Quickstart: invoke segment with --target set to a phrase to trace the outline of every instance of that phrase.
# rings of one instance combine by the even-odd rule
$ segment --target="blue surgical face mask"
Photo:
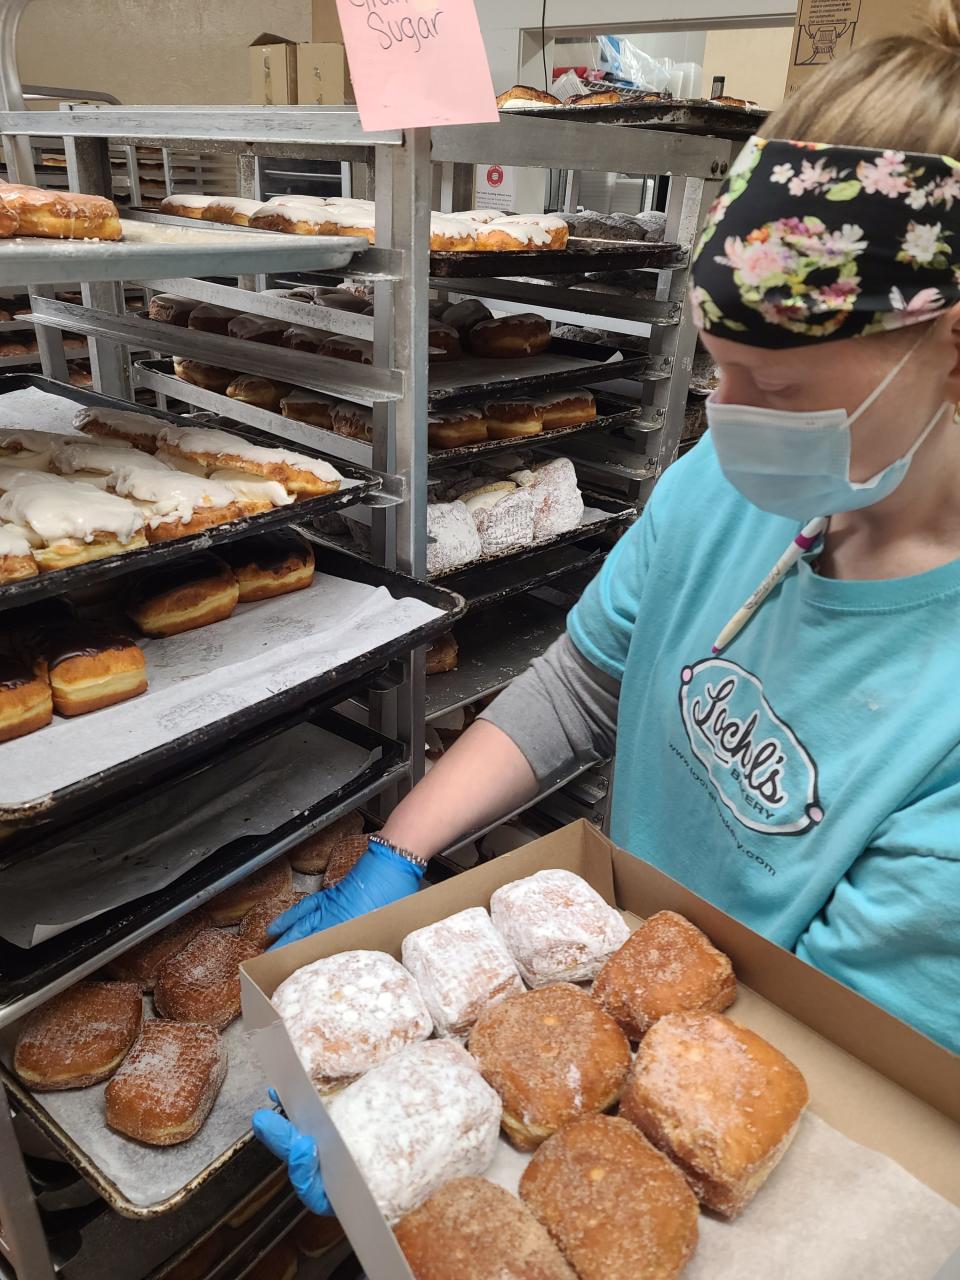
[[[919,340],[896,364],[874,390],[851,415],[844,409],[798,412],[706,401],[707,421],[722,470],[730,483],[758,508],[801,522],[817,517],[863,509],[887,498],[904,479],[913,457],[948,407],[943,403],[918,436],[909,451],[863,483],[850,480],[851,426],[885,391],[919,346]]]

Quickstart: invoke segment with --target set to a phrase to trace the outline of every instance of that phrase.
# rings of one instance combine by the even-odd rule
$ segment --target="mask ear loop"
[[[881,381],[860,405],[847,417],[847,425],[851,426],[862,414],[868,410],[891,384],[920,346],[932,334],[933,328],[932,322],[927,329],[888,372]]]

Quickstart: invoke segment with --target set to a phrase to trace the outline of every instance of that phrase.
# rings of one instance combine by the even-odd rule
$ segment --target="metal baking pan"
[[[475,444],[445,449],[432,447],[428,452],[431,465],[438,467],[448,462],[455,463],[500,452],[554,445],[557,441],[592,432],[606,432],[628,427],[643,430],[660,430],[659,426],[653,427],[645,426],[646,407],[637,403],[624,409],[625,400],[597,396],[597,417],[584,423],[543,432],[540,436],[491,440]]]
[[[516,359],[502,359],[471,357],[436,364],[431,369],[427,404],[432,408],[489,400],[499,393],[512,396],[544,394],[559,388],[583,387],[620,378],[659,380],[668,375],[671,365],[669,358],[607,345],[554,336],[548,350],[538,356]]]
[[[193,220],[190,226],[168,225],[124,218],[122,222],[123,238],[119,241],[13,238],[0,242],[0,286],[25,287],[35,283],[52,284],[111,281],[138,281],[179,276],[234,276],[247,273],[293,270],[344,269],[369,247],[365,239],[349,237],[302,237],[249,230]]]
[[[633,521],[638,513],[635,506],[607,496],[581,490],[586,509],[584,519],[580,525],[551,539],[504,555],[483,557],[445,573],[436,575],[432,580],[438,584],[466,595],[461,589],[450,585],[465,575],[481,572],[487,566],[517,563],[539,555],[544,551],[583,539],[591,538],[603,530]]]
[[[249,653],[277,654],[276,636],[286,628],[285,653],[314,617],[323,618],[324,596],[317,583],[309,590],[243,607],[245,613],[206,629],[151,643],[162,646],[178,643],[175,664],[158,688],[161,701],[149,705],[150,689],[138,699],[94,713],[101,736],[92,740],[93,726],[89,716],[55,726],[60,741],[100,741],[105,765],[87,765],[87,755],[69,755],[59,787],[28,769],[45,743],[35,734],[2,745],[8,761],[21,745],[19,777],[0,771],[0,823],[22,828],[73,814],[128,786],[155,781],[160,770],[184,764],[241,732],[326,695],[425,644],[449,628],[463,610],[463,602],[455,593],[375,566],[355,556],[324,546],[318,556],[318,570],[331,578],[386,589],[395,601],[414,600],[430,605],[438,614],[363,651],[361,632],[350,631],[352,656],[315,676],[292,675],[290,663],[270,672],[261,661],[246,691],[231,685],[229,672],[243,672],[250,666]],[[217,641],[217,627],[231,630],[227,641],[240,665],[231,667]],[[192,701],[184,680],[186,670],[198,694]],[[220,674],[219,686],[204,677],[214,669]],[[194,727],[186,728],[181,717],[188,709]],[[268,608],[273,630],[265,631]],[[122,723],[124,735],[110,734]]]
[[[455,583],[458,591],[466,600],[467,617],[475,610],[487,607],[580,571],[597,569],[611,548],[603,538],[591,538],[575,543],[569,543],[534,552],[523,558],[483,564],[452,573],[445,581]]]
[[[370,675],[325,701],[276,718],[267,725],[236,738],[224,749],[150,786],[143,786],[111,803],[106,817],[104,807],[67,831],[70,842],[96,852],[98,836],[132,821],[146,804],[152,812],[180,794],[202,794],[207,786],[215,789],[221,776],[227,779],[239,755],[291,733],[308,733],[318,741],[343,743],[344,764],[330,770],[330,777],[344,779],[304,810],[264,834],[235,836],[200,860],[166,886],[96,916],[31,947],[20,947],[0,938],[0,1026],[8,1025],[107,961],[286,850],[346,810],[373,795],[407,769],[402,745],[325,708],[329,703],[371,686]],[[63,830],[41,838],[26,855],[40,860],[64,838]]]
[[[298,447],[305,455],[330,461],[349,483],[333,494],[304,500],[214,527],[196,535],[153,545],[123,554],[72,567],[41,574],[37,577],[0,585],[0,610],[24,604],[37,599],[88,586],[112,577],[182,559],[193,552],[269,529],[315,518],[365,500],[382,488],[382,480],[376,473],[358,465],[329,457],[315,447],[298,443]],[[144,407],[35,375],[0,375],[0,395],[30,387],[78,404],[134,412]],[[251,427],[231,425],[230,432],[253,443],[274,447],[289,447],[289,442]],[[151,416],[165,418],[174,424],[189,428],[198,425],[177,415],[150,408],[142,410]]]
[[[559,274],[579,275],[591,272],[670,268],[682,260],[683,252],[679,244],[667,242],[623,241],[613,242],[599,239],[570,237],[564,250],[526,250],[507,252],[430,252],[430,275],[437,278],[477,277],[547,277]]]
[[[458,647],[457,670],[429,675],[426,680],[426,722],[468,705],[506,686],[527,667],[532,659],[541,655],[564,630],[567,612],[565,608],[526,594],[503,607],[477,611],[459,623],[455,630]]]
[[[341,459],[355,461],[357,466],[372,456],[370,442],[340,435],[309,423],[285,417],[281,414],[236,400],[219,393],[184,382],[174,372],[172,362],[164,358],[135,361],[135,376],[139,385],[167,397],[219,415],[224,421],[224,429],[233,430],[233,423],[240,422],[256,426],[281,440],[288,447],[300,448],[305,445],[316,449],[321,443],[338,469],[343,469]]]
[[[220,1280],[227,1276],[233,1277],[246,1272],[266,1255],[307,1213],[288,1183],[287,1189],[280,1188],[276,1196],[265,1205],[249,1228],[228,1229],[223,1255],[204,1275],[202,1280]],[[199,1246],[223,1228],[232,1213],[228,1213],[176,1254],[146,1276],[143,1280],[163,1280],[183,1262],[187,1260]]]
[[[734,138],[746,138],[752,135],[767,116],[767,111],[759,108],[744,108],[724,105],[708,100],[663,100],[642,101],[643,94],[638,94],[637,101],[606,105],[593,105],[588,102],[577,105],[553,107],[532,104],[528,107],[507,109],[505,115],[532,115],[561,120],[599,123],[666,130],[673,132]]]

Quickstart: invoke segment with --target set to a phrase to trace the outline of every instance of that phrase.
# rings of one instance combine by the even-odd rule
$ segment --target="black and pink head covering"
[[[744,146],[710,212],[694,258],[692,298],[696,325],[722,337],[762,347],[784,348],[887,331],[930,319],[960,298],[960,162],[946,156],[753,138]]]

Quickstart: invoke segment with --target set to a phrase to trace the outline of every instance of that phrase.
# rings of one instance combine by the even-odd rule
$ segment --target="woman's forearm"
[[[491,723],[477,720],[457,741],[423,779],[399,804],[389,816],[382,833],[385,839],[397,846],[430,858],[472,831],[483,828],[533,799],[539,790],[535,774],[523,754],[506,733]]]

